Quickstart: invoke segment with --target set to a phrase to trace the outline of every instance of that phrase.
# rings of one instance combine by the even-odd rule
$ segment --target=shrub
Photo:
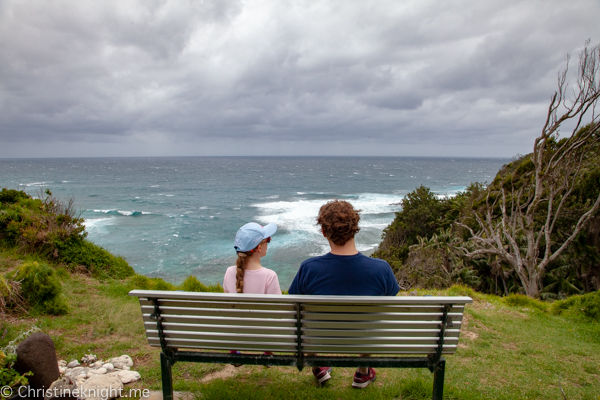
[[[4,315],[8,310],[19,309],[25,311],[23,298],[21,294],[21,286],[19,282],[14,281],[10,279],[6,279],[4,276],[0,275],[0,315]]]
[[[136,274],[130,278],[129,283],[130,290],[136,289],[149,290],[175,290],[175,286],[172,284],[167,282],[160,278],[149,278],[142,275]]]
[[[512,294],[505,297],[501,300],[507,305],[515,307],[524,307],[536,309],[542,311],[547,311],[548,307],[547,303],[534,299],[522,294]]]
[[[37,262],[30,262],[22,265],[17,269],[7,275],[7,279],[20,282],[23,297],[33,313],[60,315],[68,313],[68,306],[65,298],[62,292],[62,285],[54,269],[46,264],[40,264]]]
[[[123,279],[135,274],[133,269],[121,256],[115,256],[101,247],[92,243],[85,239],[71,239],[57,244],[58,256],[60,260],[72,266],[82,265],[97,278],[110,278]]]
[[[600,322],[600,291],[598,291],[582,295],[578,295],[553,303],[551,310],[553,314],[560,315],[564,315],[579,319],[590,320]]]
[[[199,281],[196,277],[190,275],[178,288],[185,291],[200,292],[223,292],[223,288],[219,283],[211,285],[208,286]]]

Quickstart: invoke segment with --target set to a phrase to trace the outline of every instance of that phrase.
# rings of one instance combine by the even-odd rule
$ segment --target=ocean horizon
[[[405,157],[345,157],[275,156],[261,157],[213,156],[209,157],[127,157],[0,159],[0,186],[24,191],[34,196],[47,189],[61,199],[73,198],[84,219],[89,240],[126,259],[138,273],[178,283],[191,274],[207,284],[221,283],[226,268],[235,262],[233,239],[240,226],[253,221],[263,224],[274,222],[279,226],[262,264],[278,273],[282,288],[287,289],[301,262],[306,258],[326,253],[330,248],[314,223],[320,205],[335,198],[347,200],[361,210],[360,232],[355,237],[359,251],[370,255],[379,245],[383,231],[393,219],[404,196],[420,185],[427,186],[439,196],[454,196],[473,182],[491,181],[500,167],[511,160],[506,158]]]

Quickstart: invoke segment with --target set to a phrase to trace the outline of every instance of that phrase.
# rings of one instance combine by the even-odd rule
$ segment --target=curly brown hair
[[[345,245],[350,239],[354,238],[355,234],[360,230],[358,223],[360,219],[359,212],[363,210],[355,210],[351,204],[342,200],[333,200],[321,206],[317,220],[317,224],[320,225],[326,238],[330,240],[335,244],[341,246]]]

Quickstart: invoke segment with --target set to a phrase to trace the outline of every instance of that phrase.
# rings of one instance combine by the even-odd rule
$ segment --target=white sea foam
[[[320,199],[310,200],[302,199],[297,201],[280,201],[254,204],[253,206],[258,208],[259,214],[255,218],[257,222],[265,224],[272,222],[277,224],[280,230],[285,231],[286,235],[277,238],[277,243],[281,242],[282,246],[291,245],[295,243],[311,243],[311,250],[315,247],[321,250],[319,254],[328,253],[329,247],[316,224],[316,217],[320,208],[327,200]],[[355,208],[362,210],[360,223],[361,231],[357,237],[357,245],[362,251],[374,249],[373,241],[379,239],[382,231],[393,219],[393,213],[401,208],[391,204],[400,202],[402,196],[391,194],[380,194],[364,193],[356,195],[347,195]]]

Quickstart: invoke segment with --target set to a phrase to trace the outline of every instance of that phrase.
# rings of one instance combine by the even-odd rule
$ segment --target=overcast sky
[[[320,0],[316,1],[138,0],[1,0],[0,9],[0,157],[259,155],[511,156],[530,152],[534,138],[542,127],[551,95],[556,91],[556,74],[565,66],[565,53],[573,54],[572,67],[586,39],[600,43],[600,0],[540,0],[388,1]]]

